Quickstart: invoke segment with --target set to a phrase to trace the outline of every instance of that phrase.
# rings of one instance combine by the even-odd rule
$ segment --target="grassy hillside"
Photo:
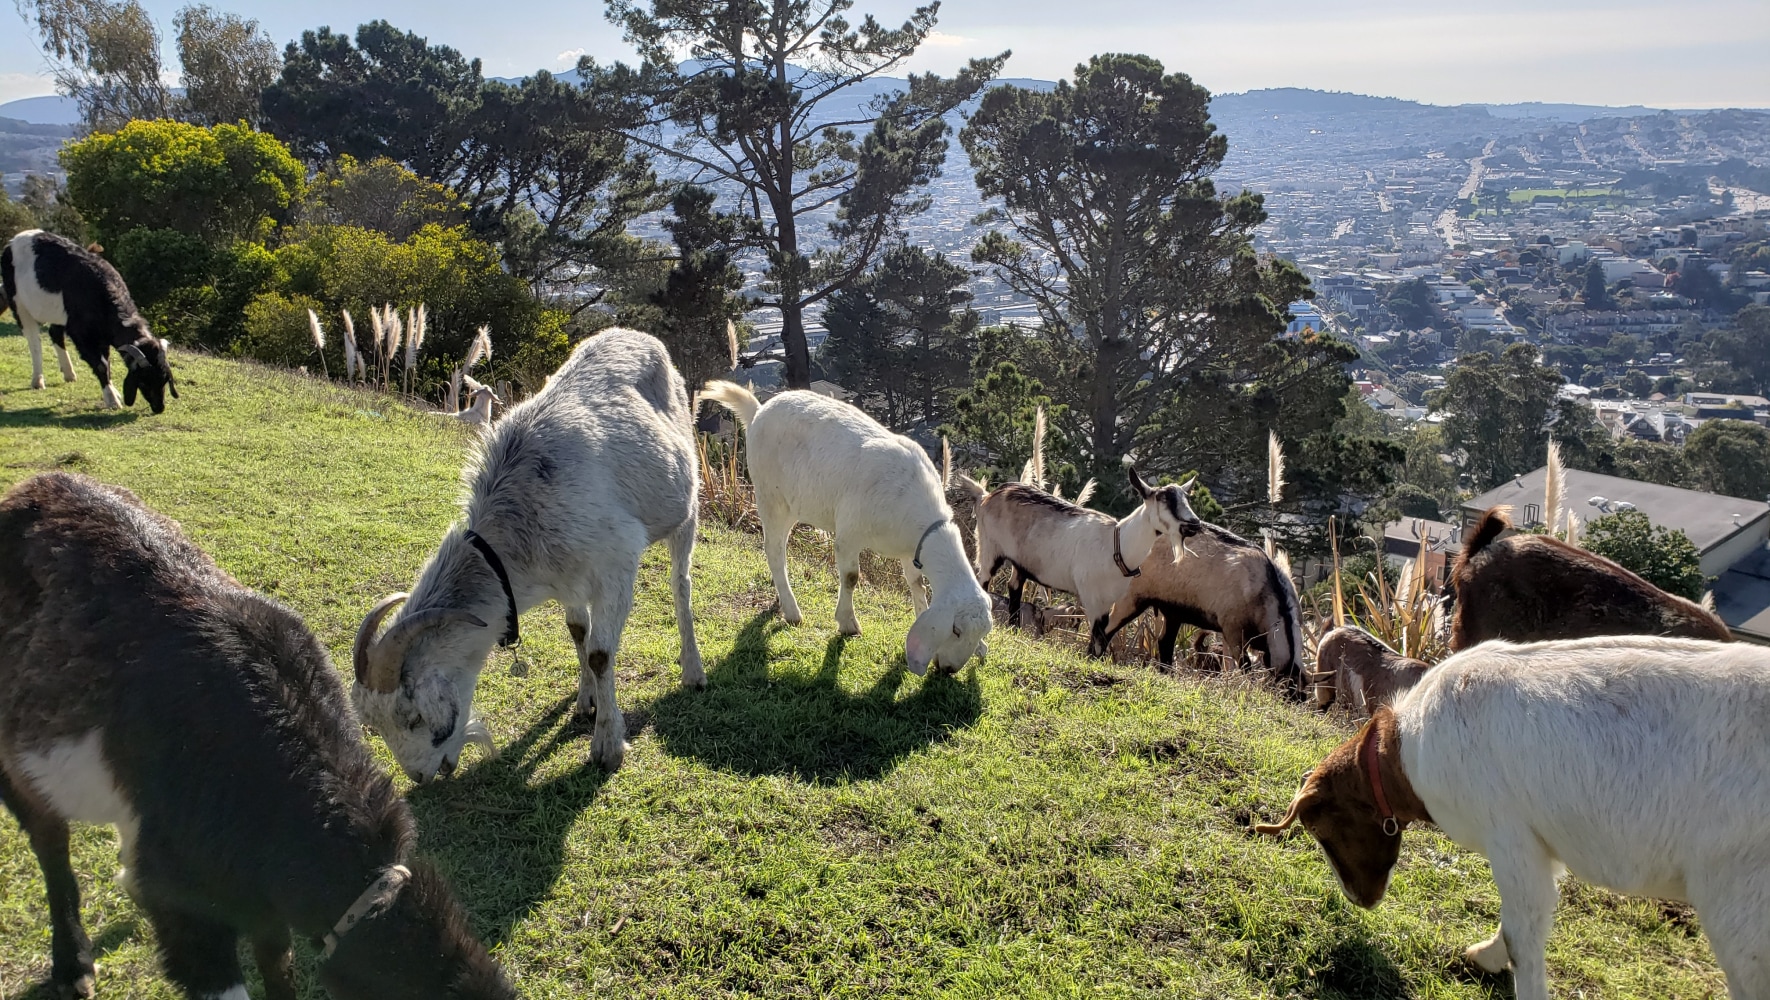
[[[1491,934],[1499,903],[1484,862],[1427,833],[1410,834],[1390,898],[1374,913],[1349,907],[1312,842],[1297,834],[1277,842],[1250,833],[1250,818],[1280,815],[1301,772],[1349,732],[1346,723],[1285,705],[1256,689],[1092,662],[1010,634],[992,636],[990,661],[955,678],[908,676],[901,663],[908,600],[880,587],[858,595],[864,638],[837,639],[828,559],[811,544],[793,558],[807,623],[789,628],[769,614],[772,592],[757,538],[707,526],[697,560],[695,605],[711,686],[699,694],[679,690],[663,548],[649,552],[635,614],[617,662],[632,749],[613,777],[588,764],[589,735],[569,723],[576,668],[558,608],[539,609],[524,620],[526,677],[512,676],[509,653],[494,653],[479,701],[503,752],[490,761],[471,750],[456,778],[411,792],[426,852],[444,869],[527,997],[1507,997],[1510,983],[1466,970],[1460,949]],[[175,359],[183,395],[162,414],[99,412],[92,378],[32,393],[23,341],[8,327],[0,334],[0,486],[58,467],[126,485],[181,522],[231,573],[297,608],[344,665],[354,625],[376,596],[405,587],[454,513],[468,431],[375,398],[278,373],[180,354]],[[1550,959],[1560,996],[1695,997],[1726,995],[1705,944],[1683,915],[1568,882]],[[114,835],[81,827],[75,850],[105,998],[174,996],[155,971],[151,931],[116,885]],[[0,819],[0,998],[44,996],[50,938],[38,869],[16,824]],[[300,945],[301,979],[312,985],[312,951]]]

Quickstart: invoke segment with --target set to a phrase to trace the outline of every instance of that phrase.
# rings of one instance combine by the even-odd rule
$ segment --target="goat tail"
[[[702,401],[710,401],[725,407],[735,415],[740,424],[747,428],[752,422],[760,407],[760,403],[752,391],[735,383],[722,380],[714,380],[705,384],[700,395]]]
[[[1459,578],[1470,561],[1503,533],[1512,527],[1504,507],[1495,507],[1486,511],[1474,528],[1470,529],[1452,572],[1453,578]]]

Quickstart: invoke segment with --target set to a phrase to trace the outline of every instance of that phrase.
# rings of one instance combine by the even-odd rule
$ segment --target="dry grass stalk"
[[[354,384],[361,367],[361,362],[356,345],[356,339],[353,318],[348,310],[341,310],[344,331],[343,344],[347,370],[346,374],[347,384]]]
[[[329,372],[325,355],[325,339],[323,330],[316,312],[311,308],[306,311],[310,322],[310,331],[312,340],[321,360],[323,377],[329,381]]]
[[[1283,489],[1286,484],[1284,477],[1285,469],[1285,457],[1282,444],[1275,430],[1269,430],[1268,496],[1270,505],[1276,506],[1282,499]]]
[[[1547,448],[1543,513],[1543,523],[1551,536],[1556,534],[1562,520],[1562,512],[1566,506],[1566,489],[1561,452],[1558,443],[1551,439]]]
[[[1429,586],[1428,547],[1422,544],[1394,582],[1389,579],[1386,559],[1379,554],[1375,567],[1364,580],[1355,582],[1349,609],[1342,594],[1338,544],[1333,549],[1334,604],[1333,619],[1336,627],[1349,624],[1362,628],[1402,655],[1433,663],[1449,654],[1448,635],[1442,599]]]
[[[753,487],[745,480],[740,471],[738,437],[724,443],[704,433],[697,442],[701,466],[701,514],[732,528],[748,532],[760,532],[761,526],[755,503]]]

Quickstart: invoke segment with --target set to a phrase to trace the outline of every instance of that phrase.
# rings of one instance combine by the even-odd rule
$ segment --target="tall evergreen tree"
[[[85,129],[93,132],[115,130],[133,119],[163,119],[171,114],[175,103],[162,71],[159,30],[139,0],[19,0],[19,11],[34,22],[46,55],[50,58],[58,92],[75,100]]]
[[[1476,489],[1485,490],[1538,467],[1543,461],[1558,393],[1565,381],[1557,370],[1540,364],[1534,346],[1513,343],[1498,358],[1484,351],[1462,357],[1449,373],[1445,387],[1431,395],[1431,406],[1446,413],[1444,425],[1447,445],[1463,452],[1463,469],[1473,479]]]
[[[943,118],[976,95],[995,76],[1007,55],[972,61],[952,79],[910,74],[906,90],[877,95],[870,81],[903,65],[934,30],[939,3],[918,8],[896,29],[867,16],[856,25],[846,17],[853,0],[609,0],[608,15],[638,48],[644,62],[638,72],[580,62],[580,71],[648,96],[659,108],[654,121],[628,133],[657,152],[693,167],[696,180],[734,193],[741,212],[758,223],[747,246],[767,257],[764,305],[781,310],[786,382],[797,388],[810,384],[810,353],[804,330],[804,311],[858,280],[900,231],[900,220],[927,207],[924,187],[941,169],[950,129]],[[828,245],[822,246],[811,226],[828,218]]]
[[[182,117],[201,125],[233,124],[243,121],[257,126],[262,120],[262,92],[276,79],[282,64],[277,46],[260,27],[258,22],[200,4],[181,8],[175,16],[176,38],[183,75]]]
[[[901,430],[917,423],[933,426],[948,418],[951,398],[967,382],[969,365],[976,352],[977,315],[967,307],[969,271],[919,247],[899,244],[886,252],[878,269],[833,296],[823,318],[829,333],[819,356],[828,375],[860,396],[887,426]]]
[[[650,302],[661,311],[658,335],[664,340],[691,396],[708,380],[728,373],[736,362],[735,323],[741,319],[747,303],[737,294],[743,283],[743,276],[732,261],[731,248],[742,222],[715,210],[713,192],[690,185],[678,191],[672,200],[672,216],[664,222],[678,254],[662,288],[650,296]]]
[[[1246,192],[1222,198],[1211,180],[1228,147],[1207,114],[1210,94],[1183,74],[1165,74],[1161,63],[1144,55],[1097,55],[1049,93],[1005,86],[990,91],[960,135],[984,196],[1002,199],[995,218],[1006,226],[979,241],[973,256],[1040,307],[1050,368],[1037,372],[1056,397],[1069,404],[1075,432],[1086,441],[1090,471],[1106,489],[1122,490],[1118,462],[1135,447],[1159,456],[1176,471],[1190,467],[1185,450],[1192,443],[1233,443],[1237,467],[1263,464],[1266,427],[1226,436],[1215,426],[1250,392],[1272,399],[1290,382],[1324,377],[1325,400],[1335,406],[1346,384],[1337,366],[1351,355],[1322,337],[1280,343],[1286,302],[1308,295],[1307,281],[1293,266],[1254,255],[1251,232],[1266,219],[1260,196]],[[1331,426],[1339,410],[1322,417]]]
[[[270,128],[306,159],[325,162],[347,154],[365,163],[384,156],[457,192],[478,233],[502,244],[510,269],[533,284],[578,279],[588,270],[631,267],[641,249],[625,232],[628,221],[662,207],[668,199],[643,156],[637,156],[620,130],[637,115],[626,94],[569,84],[543,71],[514,85],[483,79],[480,62],[381,20],[360,26],[354,38],[323,28],[308,32],[286,48],[281,76],[264,94],[264,112]]]

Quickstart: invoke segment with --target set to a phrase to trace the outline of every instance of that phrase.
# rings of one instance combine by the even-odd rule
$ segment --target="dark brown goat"
[[[56,473],[28,479],[0,498],[0,799],[23,825],[46,879],[52,930],[51,982],[62,995],[91,996],[95,970],[69,854],[69,820],[115,825],[126,872],[118,878],[153,924],[166,976],[192,997],[245,998],[236,939],[249,937],[271,1000],[295,1000],[290,954],[291,931],[326,945],[318,976],[334,998],[504,1000],[515,995],[438,873],[409,856],[417,834],[410,810],[368,751],[327,652],[292,611],[240,585],[184,536],[177,524],[145,507],[133,494],[88,478]]]
[[[1459,651],[1491,638],[1521,642],[1607,635],[1655,635],[1726,641],[1733,638],[1723,620],[1694,602],[1665,592],[1613,561],[1547,536],[1523,534],[1499,538],[1512,525],[1499,509],[1488,510],[1469,534],[1450,575],[1456,601],[1450,648]]]

